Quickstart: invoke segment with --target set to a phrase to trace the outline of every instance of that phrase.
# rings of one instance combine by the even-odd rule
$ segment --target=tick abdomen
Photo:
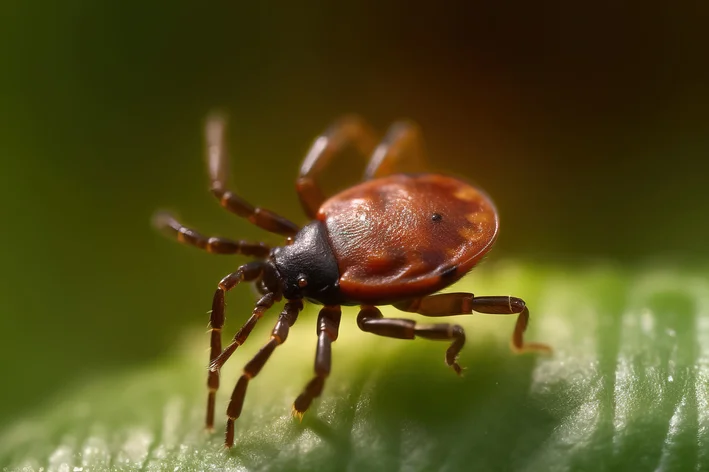
[[[330,241],[340,270],[340,289],[344,298],[372,303],[382,303],[403,298],[420,296],[437,291],[466,274],[488,250],[497,236],[498,222],[496,211],[492,202],[482,191],[458,179],[438,174],[424,174],[412,175],[398,174],[365,182],[339,193],[321,206],[317,218],[325,223]]]

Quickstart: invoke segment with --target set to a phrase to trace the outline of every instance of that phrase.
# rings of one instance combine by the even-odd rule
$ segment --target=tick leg
[[[551,352],[551,348],[545,344],[533,342],[524,342],[523,336],[529,321],[529,311],[524,301],[519,298],[507,296],[492,296],[476,297],[470,293],[447,293],[433,295],[395,304],[393,305],[402,311],[418,313],[427,316],[448,316],[466,314],[470,314],[474,312],[489,314],[519,314],[511,340],[512,349],[517,352],[528,352],[532,351],[545,352]]]
[[[339,119],[334,123],[323,133],[315,139],[302,163],[296,187],[301,203],[306,214],[311,218],[315,217],[320,206],[324,202],[325,198],[316,181],[317,175],[322,172],[329,162],[350,145],[354,146],[363,157],[370,156],[377,145],[377,137],[369,125],[361,118],[355,115],[349,115]]]
[[[206,237],[194,230],[184,226],[177,221],[172,215],[164,212],[159,212],[154,216],[153,221],[154,226],[165,233],[169,236],[175,238],[178,242],[194,246],[215,254],[238,254],[263,258],[269,255],[271,249],[265,244],[260,242],[256,243],[251,243],[243,241],[236,241],[229,239],[217,237]]]
[[[211,332],[210,347],[210,368],[207,381],[208,389],[208,397],[206,417],[206,429],[213,430],[216,393],[219,387],[219,370],[211,368],[211,364],[217,361],[222,351],[221,342],[221,333],[225,319],[225,293],[241,282],[256,280],[262,273],[266,263],[259,261],[255,261],[241,266],[234,272],[223,278],[219,283],[213,298],[212,309],[210,313],[210,328]],[[259,305],[264,306],[263,311],[270,305],[266,295],[259,302],[253,312],[260,310]],[[246,328],[252,320],[250,319],[242,330]],[[252,324],[248,329],[247,335],[253,327]]]
[[[288,335],[289,329],[295,322],[299,313],[303,308],[303,303],[299,300],[288,300],[275,325],[269,340],[253,358],[245,365],[242,376],[239,379],[232,393],[230,402],[227,409],[227,422],[225,440],[225,446],[229,448],[233,446],[234,442],[234,422],[241,414],[247,387],[249,380],[256,376],[261,370],[277,346],[284,343]]]
[[[421,172],[425,170],[426,153],[419,126],[410,121],[400,121],[392,124],[384,138],[373,152],[364,174],[364,181],[400,172]]]
[[[299,229],[297,225],[269,210],[253,206],[228,189],[228,155],[225,137],[226,119],[223,115],[213,114],[207,120],[205,130],[206,139],[208,168],[211,185],[211,191],[223,207],[241,217],[245,218],[253,224],[270,232],[286,236],[294,236]]]
[[[419,337],[434,340],[448,340],[452,342],[446,353],[445,361],[458,375],[463,371],[457,362],[457,357],[465,342],[465,334],[463,328],[458,325],[445,323],[435,324],[417,324],[414,320],[394,318],[383,318],[380,310],[373,306],[362,306],[357,319],[357,323],[361,330],[382,336],[403,339],[412,339]]]
[[[315,398],[319,397],[323,389],[325,380],[329,375],[331,368],[331,344],[337,339],[341,315],[341,310],[340,306],[326,306],[320,310],[318,318],[317,330],[318,340],[315,362],[315,376],[307,385],[302,393],[298,396],[293,405],[293,413],[300,418],[309,407],[311,403]]]

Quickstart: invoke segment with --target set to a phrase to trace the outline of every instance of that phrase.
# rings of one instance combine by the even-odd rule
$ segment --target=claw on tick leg
[[[451,366],[457,375],[460,377],[464,376],[464,371],[467,370],[467,367],[462,367],[456,362]]]
[[[292,415],[297,418],[301,423],[304,415],[304,412],[302,412],[298,411],[295,407],[295,405],[293,405],[292,410]]]
[[[538,354],[550,355],[554,353],[551,347],[545,344],[532,342],[526,343],[520,347],[511,342],[511,349],[514,353],[519,354],[540,353]]]

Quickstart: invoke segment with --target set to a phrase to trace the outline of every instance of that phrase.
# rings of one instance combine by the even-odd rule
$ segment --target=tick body
[[[425,296],[446,287],[465,275],[489,249],[497,236],[498,218],[492,202],[479,190],[457,179],[435,174],[403,175],[399,174],[366,182],[344,191],[325,202],[317,213],[317,219],[324,223],[340,272],[339,284],[344,303],[384,305],[407,298]]]
[[[169,214],[157,213],[154,224],[180,241],[218,254],[241,254],[258,258],[220,280],[214,296],[210,315],[211,339],[206,426],[212,430],[220,368],[247,338],[266,310],[285,298],[285,304],[266,344],[246,365],[234,389],[227,410],[226,447],[234,445],[234,421],[240,416],[249,381],[256,376],[274,351],[285,340],[305,301],[322,305],[318,318],[315,375],[292,405],[299,418],[322,391],[331,367],[331,344],[337,339],[342,306],[360,306],[357,322],[360,329],[377,335],[404,339],[425,338],[450,342],[444,361],[458,373],[462,371],[456,360],[466,340],[462,326],[446,323],[423,324],[404,318],[384,318],[377,306],[392,305],[402,311],[433,317],[478,313],[518,315],[511,343],[515,351],[549,351],[546,345],[522,341],[530,314],[523,300],[508,296],[475,296],[470,293],[437,293],[466,275],[490,249],[498,234],[499,222],[494,204],[483,191],[459,179],[439,174],[423,173],[424,150],[417,126],[409,122],[396,122],[380,142],[367,124],[358,117],[348,116],[338,121],[315,140],[302,165],[296,187],[303,209],[312,220],[302,228],[270,211],[250,205],[228,189],[224,118],[215,114],[207,120],[206,133],[208,165],[212,192],[222,206],[266,230],[286,237],[285,243],[279,247],[205,236],[180,224]],[[325,166],[350,145],[369,158],[362,182],[327,199],[321,192],[315,179]],[[247,321],[223,350],[221,341],[226,292],[242,282],[254,282],[261,295]]]

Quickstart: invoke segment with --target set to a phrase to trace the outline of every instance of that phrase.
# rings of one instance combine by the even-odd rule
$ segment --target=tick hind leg
[[[317,183],[317,177],[337,155],[341,154],[348,146],[354,146],[360,155],[366,158],[370,156],[376,147],[378,138],[373,130],[363,119],[356,115],[347,115],[334,122],[330,127],[314,140],[302,163],[296,187],[302,206],[306,214],[311,218],[315,217],[320,206],[325,201],[325,197]]]
[[[447,293],[433,295],[395,304],[394,306],[403,311],[416,313],[432,317],[471,314],[475,312],[489,314],[500,314],[504,315],[517,314],[518,316],[511,340],[511,347],[516,352],[550,352],[551,348],[545,344],[533,342],[525,342],[523,336],[529,321],[529,311],[524,301],[519,298],[507,296],[492,296],[476,297],[470,293]]]
[[[458,375],[463,371],[457,362],[457,357],[465,342],[465,334],[463,328],[458,325],[445,323],[435,324],[417,324],[414,320],[394,318],[384,318],[380,310],[373,306],[362,306],[357,319],[358,326],[364,331],[382,336],[403,339],[412,339],[419,337],[434,340],[445,340],[452,341],[446,353],[446,362]]]
[[[326,306],[319,312],[317,327],[318,342],[317,346],[314,370],[315,370],[315,375],[311,381],[307,384],[303,392],[298,396],[293,405],[293,414],[302,419],[302,416],[315,398],[319,397],[324,387],[325,379],[329,375],[331,368],[331,344],[337,339],[341,316],[341,308],[338,306]]]
[[[411,121],[399,121],[392,124],[387,133],[372,154],[364,174],[364,180],[368,180],[402,172],[424,172],[426,168],[426,154],[425,147],[420,129],[417,124]]]
[[[228,449],[234,445],[234,422],[241,414],[248,384],[250,380],[259,373],[277,346],[283,343],[287,338],[290,328],[295,322],[299,313],[303,308],[303,303],[299,300],[288,300],[275,325],[269,340],[261,349],[245,366],[242,374],[233,390],[227,410],[227,422],[225,438],[225,445]]]

